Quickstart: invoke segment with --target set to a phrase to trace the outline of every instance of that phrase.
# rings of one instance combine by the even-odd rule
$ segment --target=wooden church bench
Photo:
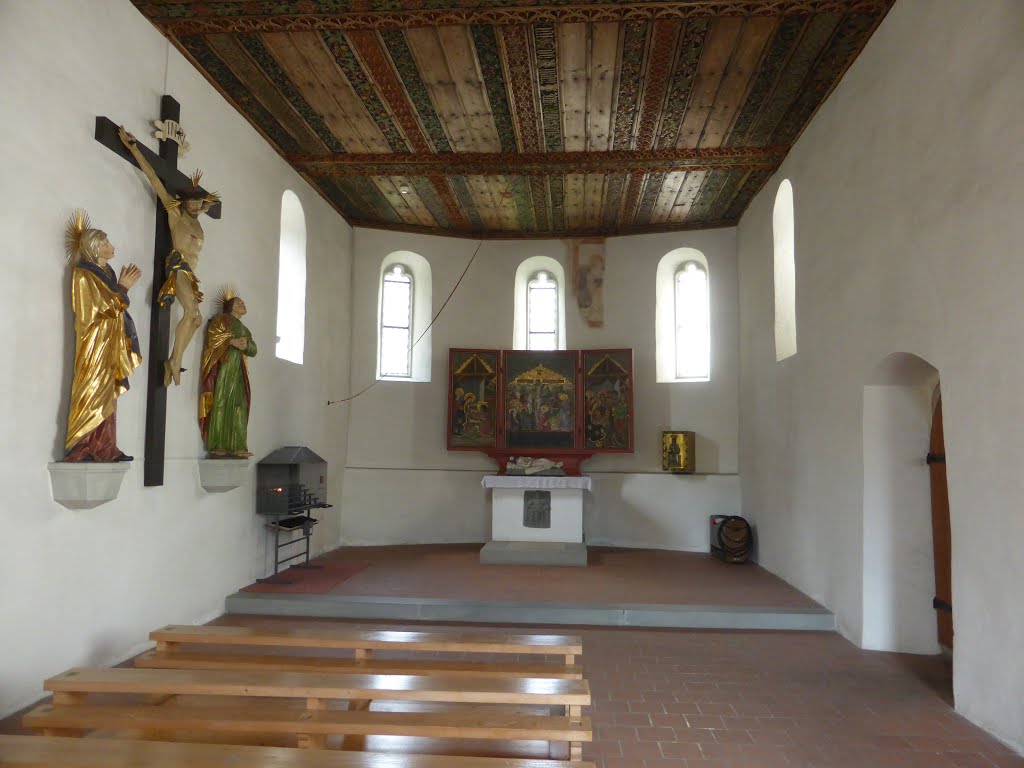
[[[172,625],[150,633],[150,639],[156,642],[158,651],[171,651],[179,644],[228,645],[283,647],[313,649],[340,649],[357,651],[357,657],[379,650],[411,652],[476,653],[530,655],[562,655],[566,665],[572,665],[583,651],[581,637],[575,636],[528,634],[495,634],[452,632],[421,632],[378,630],[358,630],[334,627],[311,628],[301,627],[181,626]]]
[[[277,768],[284,766],[291,768],[595,768],[592,762],[438,755],[415,755],[366,752],[312,751],[297,752],[289,748],[103,739],[77,739],[30,736],[0,736],[0,765],[22,768],[163,768]]]
[[[571,759],[581,758],[582,742],[591,739],[590,723],[583,720],[580,707],[590,704],[589,684],[585,680],[573,679],[427,675],[422,676],[341,674],[261,670],[199,670],[128,668],[76,668],[45,681],[44,688],[54,694],[52,710],[35,709],[26,719],[25,724],[48,732],[66,729],[70,732],[109,726],[96,724],[82,726],[89,713],[79,715],[74,726],[68,718],[57,726],[57,717],[69,718],[68,708],[95,709],[99,718],[112,712],[89,700],[89,694],[133,694],[162,699],[178,696],[218,696],[305,700],[306,711],[299,723],[287,727],[297,736],[300,746],[325,747],[327,732],[350,735],[414,735],[416,717],[402,718],[400,713],[369,712],[371,700],[393,700],[444,703],[535,705],[564,708],[565,718],[538,717],[509,722],[506,715],[481,706],[473,709],[475,726],[460,718],[463,713],[442,713],[420,728],[434,727],[434,736],[472,727],[480,735],[492,728],[496,735],[473,738],[511,738],[510,731],[532,729],[526,738],[551,741],[547,734],[556,732],[558,741],[568,742]],[[166,726],[151,726],[156,733],[176,729],[170,723],[174,714],[161,715],[143,703],[134,709],[157,721],[163,719]],[[140,728],[129,709],[121,707],[116,713],[127,718],[120,728]],[[349,712],[330,710],[327,705],[330,700],[347,700]],[[239,733],[242,725],[224,728]],[[243,712],[241,722],[254,713]]]
[[[546,663],[493,663],[440,659],[362,659],[316,656],[301,656],[180,651],[174,650],[165,651],[151,650],[137,657],[134,662],[137,667],[164,669],[212,669],[263,670],[270,669],[312,672],[395,674],[419,675],[439,673],[447,675],[530,677],[581,679],[583,675],[582,667],[576,664],[566,665]]]
[[[570,707],[590,705],[590,693],[587,681],[580,679],[481,677],[437,674],[416,676],[400,675],[317,673],[267,670],[208,670],[121,668],[74,668],[45,681],[44,689],[53,693],[55,704],[76,703],[82,696],[92,693],[115,693],[149,695],[200,695],[285,698],[315,700],[396,700],[447,703],[511,704],[552,705]]]
[[[329,736],[369,736],[373,735],[494,740],[539,740],[572,744],[593,740],[590,718],[563,716],[540,716],[489,712],[483,707],[443,712],[373,712],[364,710],[348,711],[327,709],[314,711],[263,705],[219,706],[157,706],[145,704],[90,703],[65,706],[46,704],[36,707],[23,718],[23,725],[48,733],[78,735],[90,730],[139,731],[160,734],[160,740],[169,740],[167,734],[178,732],[211,732],[221,734],[269,734],[296,736],[301,746],[325,746],[323,739]]]

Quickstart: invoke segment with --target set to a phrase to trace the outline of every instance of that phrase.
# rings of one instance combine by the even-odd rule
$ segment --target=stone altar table
[[[487,475],[482,480],[482,485],[492,491],[492,540],[482,548],[480,555],[481,564],[491,564],[587,566],[587,550],[583,540],[583,490],[591,490],[592,482],[588,476],[512,475]]]

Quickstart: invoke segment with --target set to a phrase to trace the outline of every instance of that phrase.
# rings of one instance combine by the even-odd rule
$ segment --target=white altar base
[[[583,491],[591,489],[591,478],[587,476],[576,477],[529,475],[490,475],[483,478],[482,485],[492,491],[492,540],[483,547],[480,553],[481,564],[497,564],[587,566],[587,551],[583,539]],[[550,527],[527,527],[524,522],[524,493],[529,490],[542,490],[550,493]]]

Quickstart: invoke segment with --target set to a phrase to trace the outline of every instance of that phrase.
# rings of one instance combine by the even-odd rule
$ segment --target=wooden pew
[[[178,768],[282,768],[422,768],[595,768],[592,762],[434,755],[413,755],[364,752],[314,751],[297,752],[289,748],[162,742],[148,742],[106,739],[77,739],[30,736],[0,736],[0,765],[21,768]]]
[[[562,665],[551,663],[500,663],[439,659],[400,659],[350,658],[261,654],[228,653],[216,651],[185,651],[173,650],[150,650],[137,657],[134,662],[137,667],[160,669],[212,669],[263,670],[270,669],[312,672],[395,674],[419,675],[437,673],[449,675],[526,677],[541,677],[579,679],[583,677],[582,667],[577,664]]]
[[[378,630],[357,630],[341,627],[295,627],[183,626],[171,625],[150,633],[150,639],[156,642],[158,652],[173,651],[181,644],[248,646],[315,649],[354,650],[359,658],[366,658],[375,651],[380,651],[511,654],[522,655],[562,655],[565,665],[574,665],[575,657],[583,653],[582,640],[577,636],[526,634],[521,635],[454,632],[421,632]]]
[[[581,707],[590,704],[589,686],[585,680],[544,678],[338,674],[260,670],[99,669],[77,668],[45,681],[44,688],[54,694],[53,705],[40,706],[25,716],[24,725],[50,733],[80,734],[91,729],[137,729],[159,733],[202,730],[235,733],[269,732],[294,734],[300,746],[323,748],[329,735],[394,735],[496,739],[536,739],[568,742],[572,760],[581,758],[583,741],[592,740],[591,721],[581,716]],[[245,707],[219,708],[163,707],[144,704],[97,704],[87,701],[88,694],[138,694],[151,697],[190,696],[224,696],[244,698],[304,699],[305,711]],[[369,700],[552,706],[565,708],[565,717],[509,716],[480,707],[468,712],[418,713],[368,712]],[[328,710],[329,700],[348,700],[351,711]]]

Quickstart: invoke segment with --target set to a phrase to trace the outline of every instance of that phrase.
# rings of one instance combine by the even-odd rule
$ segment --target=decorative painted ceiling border
[[[701,222],[688,222],[659,225],[633,226],[620,229],[603,227],[595,228],[537,230],[533,231],[512,231],[500,230],[480,231],[468,229],[450,229],[442,230],[438,228],[408,224],[390,224],[350,217],[346,221],[354,227],[464,238],[495,240],[527,240],[587,237],[610,237],[658,233],[664,233],[732,227],[738,224],[739,219]]]
[[[787,145],[763,147],[713,147],[694,149],[663,149],[643,151],[613,151],[545,153],[404,153],[348,154],[331,156],[292,154],[287,156],[288,161],[310,176],[391,176],[424,175],[443,173],[447,175],[545,175],[557,173],[581,173],[608,174],[624,172],[664,172],[676,170],[772,170],[779,165],[789,150]]]
[[[460,7],[458,0],[448,0],[452,7],[423,9],[421,0],[375,0],[345,3],[274,2],[269,12],[260,13],[256,2],[188,2],[158,3],[133,0],[137,8],[155,24],[170,34],[181,36],[235,33],[278,32],[377,29],[403,29],[412,27],[486,24],[502,26],[532,24],[538,22],[574,23],[666,19],[709,18],[719,16],[770,16],[836,14],[884,15],[894,0],[696,0],[620,3],[613,2],[561,3],[556,0],[517,0],[520,5],[510,5],[508,0],[500,5]],[[350,9],[326,12],[330,8]],[[529,5],[525,2],[540,2],[544,4]]]

